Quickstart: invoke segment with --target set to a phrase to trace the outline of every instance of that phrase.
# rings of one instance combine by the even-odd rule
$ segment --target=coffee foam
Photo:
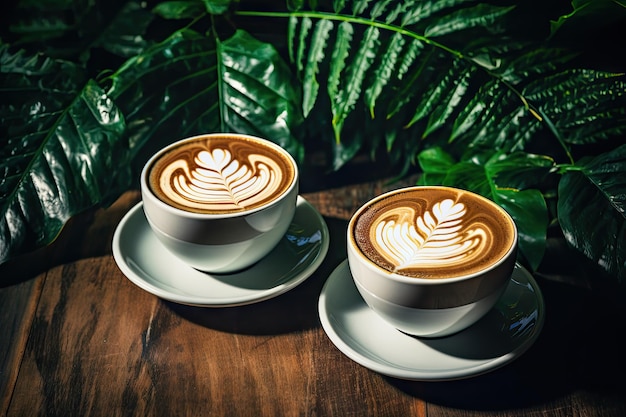
[[[379,267],[401,275],[423,278],[447,278],[468,275],[481,271],[500,260],[510,249],[514,242],[515,234],[511,221],[506,213],[490,201],[464,191],[447,188],[422,188],[391,195],[378,200],[358,215],[352,232],[354,240],[361,252]]]
[[[265,205],[284,193],[294,181],[295,171],[289,158],[263,142],[251,138],[225,135],[221,136],[200,137],[194,140],[184,142],[168,151],[155,160],[149,171],[150,188],[158,198],[172,206],[183,210],[201,213],[230,213],[253,209]]]

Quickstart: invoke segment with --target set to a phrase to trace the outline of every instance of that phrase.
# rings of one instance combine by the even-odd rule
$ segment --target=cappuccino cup
[[[170,252],[190,266],[202,271],[214,273],[231,273],[251,266],[271,252],[284,236],[294,216],[297,201],[299,176],[297,164],[289,153],[271,141],[248,135],[229,133],[217,133],[191,137],[174,143],[160,150],[147,161],[141,173],[140,186],[144,212],[150,227],[158,239]]]
[[[457,188],[438,186],[415,186],[392,191],[372,199],[357,210],[350,220],[347,233],[347,245],[348,261],[352,277],[359,292],[369,307],[386,321],[404,333],[422,337],[442,337],[458,332],[472,325],[492,309],[507,287],[516,262],[517,246],[517,228],[509,214],[495,203],[477,194]]]

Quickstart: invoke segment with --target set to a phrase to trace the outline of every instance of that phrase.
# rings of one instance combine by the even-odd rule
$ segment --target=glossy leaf
[[[11,24],[11,32],[19,37],[17,43],[26,48],[37,48],[51,57],[86,61],[93,49],[99,47],[121,57],[129,57],[139,52],[147,46],[148,42],[144,36],[153,16],[141,1],[131,0],[116,4],[116,8],[112,8],[109,2],[100,1],[78,2],[52,0],[44,4],[24,2],[19,2],[18,9],[22,17]]]
[[[207,11],[208,12],[215,15],[219,15],[224,13],[227,11],[232,0],[201,0],[204,4]]]
[[[202,4],[197,0],[174,0],[170,1],[159,2],[154,8],[153,12],[166,19],[191,19],[195,18],[203,13],[205,9]]]
[[[546,247],[546,233],[549,221],[548,216],[548,212],[545,200],[541,192],[535,189],[517,190],[519,189],[497,188],[493,196],[494,201],[506,210],[515,221],[518,229],[518,244],[519,250],[532,269],[536,270],[544,256]]]
[[[459,31],[475,27],[489,27],[493,25],[503,16],[512,10],[515,6],[502,7],[485,4],[478,4],[474,6],[453,11],[452,13],[448,14],[429,25],[425,32],[425,36],[430,37],[440,36]]]
[[[332,123],[335,134],[336,143],[340,143],[341,132],[344,123],[349,113],[351,113],[362,91],[367,72],[376,56],[378,45],[379,30],[373,26],[366,29],[354,59],[347,68],[345,82],[340,84],[336,97],[332,97],[331,108],[333,116]]]
[[[559,184],[558,219],[566,239],[575,248],[606,271],[619,279],[623,285],[626,281],[626,145],[622,145],[614,150],[580,162],[575,167],[564,174]]]
[[[12,54],[3,47],[0,64],[2,81],[0,116],[3,125],[0,152],[0,170],[2,177],[0,184],[0,262],[50,243],[70,217],[88,208],[110,199],[127,186],[130,180],[129,169],[130,153],[125,138],[125,120],[116,105],[94,81],[83,82],[77,69],[68,63],[37,57],[30,57],[22,53]]]
[[[292,84],[283,82],[291,76],[274,48],[255,39],[243,31],[238,31],[230,38],[222,42],[211,37],[206,37],[190,30],[182,30],[125,63],[121,68],[109,77],[111,85],[109,93],[121,106],[127,117],[133,149],[139,149],[151,139],[158,140],[164,138],[170,142],[191,135],[210,132],[227,131],[251,134],[267,138],[281,145],[298,159],[302,157],[302,147],[291,131],[301,122],[300,101],[299,95]]]
[[[329,34],[333,27],[333,23],[326,20],[321,20],[316,26],[313,36],[313,43],[314,47],[310,49],[305,70],[303,82],[303,112],[306,117],[309,114],[313,107],[318,95],[319,87],[319,83],[317,77],[319,70],[319,63],[323,60]]]

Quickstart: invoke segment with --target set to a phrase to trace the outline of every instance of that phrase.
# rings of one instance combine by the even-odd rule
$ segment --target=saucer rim
[[[198,307],[218,308],[225,307],[234,307],[258,303],[281,295],[296,287],[308,279],[320,266],[326,257],[330,244],[330,235],[328,227],[323,217],[315,207],[302,196],[298,194],[296,211],[301,205],[306,210],[310,210],[310,214],[306,218],[311,218],[317,225],[322,234],[320,247],[315,256],[308,256],[311,260],[305,269],[273,287],[255,291],[252,295],[211,298],[173,293],[164,288],[169,285],[158,286],[149,282],[129,266],[122,251],[120,240],[125,228],[134,216],[143,215],[144,227],[149,227],[141,209],[144,203],[140,201],[127,211],[116,227],[112,242],[112,250],[114,259],[119,269],[127,279],[140,288],[162,299],[179,304]],[[255,269],[254,264],[250,269]]]
[[[542,331],[545,320],[545,302],[540,287],[530,272],[517,262],[514,268],[525,276],[533,290],[532,293],[536,299],[537,307],[537,320],[533,329],[517,346],[502,355],[482,360],[475,364],[460,368],[452,368],[428,370],[415,367],[410,368],[393,363],[393,359],[380,357],[379,361],[375,360],[378,354],[369,350],[366,346],[360,344],[358,349],[352,346],[358,344],[359,340],[346,341],[336,329],[332,322],[333,312],[327,309],[328,286],[331,280],[348,279],[350,275],[347,259],[345,259],[332,271],[323,286],[318,301],[318,313],[324,332],[337,349],[353,361],[371,370],[386,376],[405,380],[429,382],[461,380],[489,373],[510,363],[522,355],[535,343]],[[354,291],[358,294],[360,302],[369,309],[368,316],[375,314],[365,303],[355,286]],[[456,334],[438,338],[442,340],[449,339],[453,340]],[[408,335],[404,335],[407,339],[413,337]],[[364,351],[371,354],[366,357]]]

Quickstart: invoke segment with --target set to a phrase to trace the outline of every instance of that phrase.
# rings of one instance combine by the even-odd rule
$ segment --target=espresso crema
[[[159,199],[172,206],[183,210],[201,213],[219,214],[232,213],[255,209],[270,202],[287,191],[294,181],[295,173],[292,160],[277,147],[255,138],[229,135],[217,136],[210,135],[182,142],[177,146],[162,154],[149,168],[148,179],[151,190]]]
[[[425,187],[411,189],[379,199],[358,213],[353,225],[352,237],[363,255],[378,266],[390,272],[412,277],[427,278],[450,278],[468,275],[481,271],[499,261],[510,251],[516,237],[513,223],[507,213],[491,201],[472,193],[450,188]]]

